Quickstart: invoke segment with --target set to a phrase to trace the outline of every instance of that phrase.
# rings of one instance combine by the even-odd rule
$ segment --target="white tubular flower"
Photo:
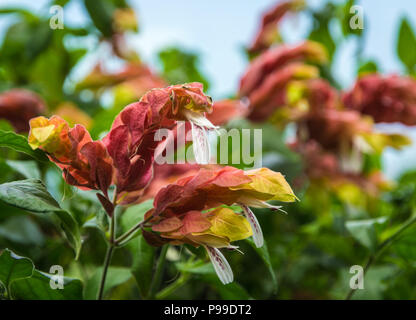
[[[224,256],[220,251],[219,249],[207,246],[205,246],[206,249],[208,253],[210,259],[218,276],[220,280],[223,284],[227,284],[233,282],[234,277],[233,274],[232,270],[228,262]]]

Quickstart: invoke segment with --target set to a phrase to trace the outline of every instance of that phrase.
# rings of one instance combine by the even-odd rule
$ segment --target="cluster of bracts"
[[[97,196],[108,214],[112,217],[115,205],[127,205],[154,197],[154,208],[146,214],[142,232],[144,237],[151,245],[158,246],[166,244],[204,246],[221,281],[226,284],[233,280],[233,272],[218,248],[236,249],[232,242],[253,236],[256,247],[264,245],[261,228],[250,207],[269,208],[273,211],[280,208],[266,203],[270,201],[294,202],[297,198],[281,174],[265,168],[244,171],[231,167],[188,165],[157,165],[154,160],[161,143],[155,136],[159,129],[173,130],[179,121],[186,121],[194,139],[194,152],[198,161],[207,164],[206,132],[237,117],[244,117],[253,122],[270,122],[281,128],[293,122],[297,126],[296,140],[289,144],[305,158],[305,172],[310,180],[324,180],[333,185],[346,181],[356,184],[370,192],[377,192],[383,181],[377,172],[364,177],[360,165],[362,153],[381,152],[386,145],[398,148],[410,142],[404,137],[375,132],[374,124],[380,122],[400,122],[406,125],[416,125],[416,82],[411,78],[373,74],[361,77],[350,91],[340,93],[321,77],[318,66],[327,63],[326,51],[320,44],[308,41],[298,45],[283,45],[271,46],[277,39],[277,25],[287,13],[295,12],[304,6],[303,0],[283,1],[264,15],[260,30],[247,52],[254,57],[241,79],[237,99],[212,102],[199,83],[168,86],[145,66],[135,61],[136,57],[124,47],[124,38],[117,32],[111,40],[117,55],[129,61],[125,69],[117,73],[106,73],[99,64],[79,85],[77,89],[99,90],[103,88],[116,86],[141,99],[125,107],[115,119],[109,132],[103,139],[93,141],[85,125],[77,124],[71,128],[67,121],[56,115],[49,118],[38,116],[45,113],[45,104],[37,95],[25,90],[14,90],[0,94],[0,117],[8,119],[18,132],[25,132],[30,118],[29,144],[33,149],[40,148],[61,169],[66,182],[83,190],[98,190]]]
[[[283,1],[264,15],[260,29],[253,44],[248,48],[248,52],[254,57],[241,79],[237,99],[216,103],[209,119],[215,123],[219,118],[225,124],[224,114],[244,116],[253,122],[270,122],[281,128],[294,123],[297,129],[296,139],[290,142],[290,146],[304,157],[306,176],[311,180],[325,182],[327,187],[337,187],[341,183],[353,183],[373,195],[386,186],[379,172],[362,173],[363,154],[379,153],[387,146],[399,148],[411,142],[406,137],[396,134],[384,134],[376,131],[375,124],[397,122],[410,126],[416,125],[416,82],[415,78],[395,75],[385,76],[375,73],[361,75],[352,88],[345,92],[339,91],[320,76],[319,67],[328,63],[326,49],[320,44],[309,41],[295,45],[272,45],[276,40],[276,36],[270,37],[272,33],[276,34],[277,27],[286,15],[302,8],[304,1]]]
[[[72,128],[60,117],[54,116],[49,119],[42,116],[30,120],[29,144],[34,149],[39,148],[47,153],[51,161],[55,162],[62,170],[65,182],[83,189],[92,189],[102,191],[96,194],[108,214],[113,215],[115,205],[128,204],[140,201],[153,177],[156,149],[161,142],[154,138],[156,133],[160,128],[173,129],[178,121],[190,121],[194,137],[207,138],[203,130],[216,128],[203,116],[212,109],[211,99],[203,93],[200,83],[192,83],[184,85],[177,85],[148,91],[138,102],[129,105],[116,117],[108,134],[101,140],[93,141],[84,126],[78,124]],[[245,171],[230,167],[216,167],[196,170],[194,174],[187,172],[187,176],[158,190],[154,200],[154,208],[145,215],[146,227],[151,227],[151,231],[142,230],[144,237],[150,244],[157,246],[169,242],[175,244],[187,244],[205,247],[221,280],[226,284],[234,279],[231,269],[218,248],[235,248],[231,242],[252,236],[257,247],[263,246],[263,237],[259,223],[249,207],[265,207],[276,211],[280,208],[267,204],[268,199],[291,202],[297,199],[281,174],[265,168]],[[224,207],[234,204],[241,206],[241,213]],[[114,186],[113,196],[110,200],[110,186]],[[200,147],[201,143],[193,143],[195,149]]]

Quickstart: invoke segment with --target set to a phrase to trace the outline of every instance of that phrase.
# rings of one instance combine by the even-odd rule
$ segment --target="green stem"
[[[158,299],[164,299],[169,296],[179,288],[185,284],[188,280],[189,278],[189,274],[185,273],[187,274],[182,274],[176,281],[162,290],[156,294],[155,298]]]
[[[115,246],[115,227],[116,221],[115,217],[117,211],[113,210],[110,222],[110,234],[108,247],[106,253],[106,254],[103,265],[103,271],[97,296],[97,300],[102,300],[104,292],[105,283],[108,270],[111,260]]]
[[[166,258],[166,254],[168,250],[169,245],[164,245],[162,248],[157,264],[155,273],[150,286],[149,293],[149,298],[152,299],[155,297],[156,292],[160,286],[162,276],[165,262]]]
[[[101,280],[99,290],[97,297],[97,300],[102,300],[103,296],[105,283],[109,265],[110,265],[111,260],[114,249],[114,245],[113,244],[109,244],[106,254],[103,267],[103,271]]]
[[[396,240],[399,235],[407,229],[414,223],[416,222],[416,216],[412,218],[411,218],[398,229],[395,233],[385,240],[379,245],[374,253],[370,255],[363,270],[363,278],[369,269],[376,260],[380,257],[383,252],[385,248]],[[357,290],[355,289],[350,289],[350,290],[345,299],[350,300],[355,292]]]
[[[138,223],[121,236],[114,240],[114,244],[117,246],[119,246],[129,241],[129,238],[134,232],[143,227],[144,224],[149,221],[152,217],[149,217],[149,218],[142,221]]]

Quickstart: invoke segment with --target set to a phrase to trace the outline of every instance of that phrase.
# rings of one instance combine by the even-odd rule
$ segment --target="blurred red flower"
[[[0,118],[3,118],[9,121],[13,125],[17,132],[25,132],[29,131],[29,120],[32,118],[44,113],[46,108],[45,103],[38,95],[31,91],[23,89],[13,89],[0,94]]]
[[[406,125],[416,125],[416,80],[410,77],[401,77],[396,75],[385,77],[378,74],[371,74],[363,77],[359,79],[351,90],[343,95],[343,102],[346,107],[350,109],[356,110],[364,114],[369,115],[373,118],[375,122],[385,122],[389,123],[396,122],[400,122]]]
[[[269,48],[279,37],[278,29],[278,25],[281,21],[285,15],[291,12],[295,12],[301,9],[305,6],[305,0],[291,0],[289,1],[284,1],[280,2],[265,13],[262,18],[260,29],[257,34],[253,43],[248,49],[249,54],[256,54],[261,52]]]

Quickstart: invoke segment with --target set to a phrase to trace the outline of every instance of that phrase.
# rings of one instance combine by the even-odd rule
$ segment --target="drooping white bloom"
[[[227,284],[232,282],[234,278],[232,270],[228,262],[224,256],[220,251],[219,249],[207,246],[205,246],[206,249],[208,253],[210,259],[218,276],[220,280],[223,284]]]
[[[195,159],[198,164],[208,164],[211,157],[210,148],[210,146],[207,134],[205,128],[195,124],[191,121],[192,132],[193,148]]]
[[[264,239],[262,230],[260,225],[256,217],[252,211],[247,205],[241,204],[240,205],[243,210],[244,215],[248,221],[252,229],[253,235],[253,240],[257,248],[258,248],[262,247],[264,243]]]
[[[217,131],[218,127],[214,125],[202,114],[188,110],[184,110],[183,113],[187,119],[191,124],[193,147],[196,162],[199,164],[208,164],[211,156],[210,148],[210,144],[208,138],[207,129],[209,130],[213,129]]]

